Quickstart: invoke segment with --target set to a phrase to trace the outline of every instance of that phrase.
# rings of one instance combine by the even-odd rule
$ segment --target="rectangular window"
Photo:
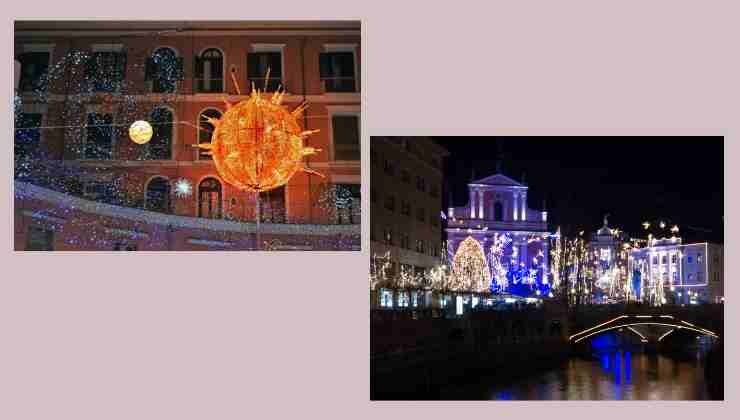
[[[52,251],[53,249],[54,234],[53,230],[34,226],[28,227],[26,242],[26,251]]]
[[[124,52],[112,51],[102,51],[100,52],[93,52],[86,62],[85,73],[86,80],[89,81],[88,90],[96,92],[119,92],[125,78],[126,62],[126,55]]]
[[[390,211],[394,211],[395,209],[395,197],[391,195],[387,195],[385,199],[385,208]]]
[[[248,78],[250,86],[254,84],[255,88],[271,92],[275,91],[279,85],[284,85],[282,81],[282,51],[270,51],[268,52],[256,52],[248,53],[247,58],[247,66]],[[269,79],[265,79],[269,68]]]
[[[356,115],[333,115],[332,122],[334,149],[334,160],[346,161],[349,160],[360,160],[360,142],[359,117]]]
[[[385,161],[384,159],[384,173],[389,176],[394,176],[395,174],[395,167],[394,163],[386,159]]]
[[[356,92],[354,56],[354,52],[328,52],[320,54],[320,78],[326,92]]]
[[[677,253],[676,255],[675,253],[671,255],[671,262],[672,264],[676,264],[677,262]]]
[[[418,221],[423,222],[425,221],[425,212],[424,208],[418,208],[417,210],[416,217]]]
[[[410,249],[410,237],[408,233],[402,233],[401,235],[401,239],[400,244],[401,248],[406,249]]]
[[[702,255],[703,254],[699,253],[697,255],[697,263],[702,263]]]
[[[393,306],[393,291],[388,289],[381,289],[380,292],[380,306],[386,308],[392,308]]]
[[[21,64],[21,75],[19,85],[19,92],[46,92],[48,84],[46,78],[48,71],[50,55],[49,52],[29,52],[19,55],[18,60]]]
[[[404,200],[402,200],[401,205],[401,214],[406,216],[410,216],[411,208],[411,207],[410,203]]]
[[[410,183],[410,174],[407,170],[403,169],[401,171],[401,181],[405,183]]]
[[[687,257],[687,262],[688,264],[692,264],[693,260],[692,261],[692,256],[690,255],[688,256]]]
[[[15,121],[16,126],[14,142],[14,148],[15,158],[17,162],[15,170],[17,175],[21,175],[27,163],[33,163],[32,160],[40,157],[40,146],[41,134],[40,130],[42,119],[42,114],[34,113],[21,113]]]
[[[107,160],[112,158],[113,125],[113,116],[110,114],[92,113],[88,114],[86,130],[86,140],[84,150],[84,159]]]
[[[384,241],[386,245],[392,246],[393,244],[393,233],[391,229],[385,229],[384,234]]]
[[[417,176],[416,179],[416,186],[418,191],[424,192],[426,191],[426,187],[425,180],[423,177]]]
[[[663,255],[661,261],[662,259],[662,264],[667,264],[667,255]]]

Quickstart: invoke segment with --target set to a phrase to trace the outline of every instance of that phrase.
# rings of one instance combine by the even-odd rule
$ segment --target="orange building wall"
[[[189,179],[193,186],[193,195],[185,198],[172,198],[175,215],[197,216],[197,184],[205,177],[218,177],[212,161],[197,160],[198,129],[182,122],[197,125],[200,112],[209,107],[224,111],[223,94],[192,94],[192,82],[194,67],[193,54],[210,47],[218,48],[224,52],[225,90],[231,103],[245,99],[249,89],[246,61],[252,44],[285,44],[283,52],[283,80],[287,88],[286,105],[290,110],[306,99],[310,104],[301,123],[308,129],[321,130],[307,139],[307,145],[321,149],[320,153],[307,158],[308,166],[324,174],[325,178],[298,173],[286,187],[287,220],[291,223],[326,223],[330,218],[317,202],[322,185],[334,181],[338,183],[360,183],[360,161],[333,162],[329,107],[338,106],[355,108],[359,117],[360,101],[360,38],[359,34],[351,36],[308,36],[288,35],[270,36],[258,35],[212,36],[208,35],[145,37],[86,36],[82,37],[15,37],[16,53],[21,52],[23,44],[54,44],[50,62],[50,68],[72,49],[88,50],[92,44],[123,44],[127,55],[126,81],[131,84],[132,92],[140,96],[136,103],[154,106],[159,103],[159,95],[148,93],[143,70],[146,57],[159,47],[173,47],[184,60],[184,79],[173,104],[175,121],[172,152],[173,159],[165,161],[135,161],[140,146],[128,140],[127,129],[115,140],[114,161],[80,161],[83,167],[106,167],[119,174],[126,173],[130,181],[128,189],[143,198],[145,184],[152,176],[159,175],[172,180],[183,177]],[[357,44],[355,73],[358,93],[323,93],[319,73],[319,56],[324,44]],[[85,112],[76,120],[65,120],[65,95],[77,93],[67,90],[65,79],[56,79],[49,87],[50,96],[44,120],[45,126],[84,125]],[[52,129],[42,131],[41,142],[52,158],[72,160],[77,159],[71,146],[83,140],[80,132]],[[222,183],[225,214],[229,209],[238,220],[254,220],[254,196],[234,189]],[[243,96],[236,96],[236,89],[230,78],[231,66],[237,66],[236,76]],[[37,100],[31,95],[24,95],[23,102],[29,104]],[[237,198],[236,205],[231,208],[231,198]],[[99,102],[101,97],[90,97],[93,102]]]

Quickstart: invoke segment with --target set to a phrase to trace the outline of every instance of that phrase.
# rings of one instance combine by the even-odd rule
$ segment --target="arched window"
[[[207,121],[206,117],[217,118],[221,118],[222,114],[221,112],[215,109],[205,109],[199,116],[199,143],[210,143],[213,131],[214,131],[215,127]],[[212,159],[210,155],[207,154],[207,150],[200,149],[198,157],[200,159]]]
[[[494,220],[497,221],[502,221],[503,219],[503,206],[500,202],[496,202],[494,205]]]
[[[203,93],[223,92],[223,55],[218,49],[210,48],[202,52],[201,55],[195,58],[195,91]]]
[[[200,182],[198,190],[198,216],[206,218],[222,218],[222,187],[220,182],[214,178],[205,178]]]
[[[159,160],[166,160],[171,159],[171,155],[173,131],[173,113],[167,108],[159,107],[154,109],[151,115],[151,119],[153,130],[153,134],[151,140],[147,143],[146,154],[146,159]]]
[[[176,91],[177,87],[177,81],[182,80],[184,75],[182,58],[177,56],[176,52],[170,48],[164,47],[155,50],[151,57],[147,58],[145,72],[146,76],[146,80],[152,81],[152,92],[159,93],[172,93]]]
[[[170,186],[168,180],[162,177],[155,177],[149,181],[146,188],[145,207],[148,210],[165,213],[169,213],[171,209],[170,206]]]

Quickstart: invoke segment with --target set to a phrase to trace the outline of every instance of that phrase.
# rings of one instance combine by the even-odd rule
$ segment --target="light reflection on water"
[[[698,400],[711,399],[706,386],[702,357],[711,345],[711,341],[700,340],[680,358],[653,353],[645,353],[638,347],[615,346],[614,337],[604,337],[601,342],[595,341],[592,348],[599,350],[590,357],[571,357],[555,368],[528,375],[512,382],[494,377],[475,377],[476,382],[463,386],[451,385],[442,391],[442,399],[538,400]]]
[[[489,398],[497,400],[694,400],[709,399],[705,384],[703,369],[698,360],[677,360],[658,354],[649,354],[620,350],[600,352],[593,360],[578,358],[570,358],[558,369],[525,378],[508,385],[494,385],[490,387]]]

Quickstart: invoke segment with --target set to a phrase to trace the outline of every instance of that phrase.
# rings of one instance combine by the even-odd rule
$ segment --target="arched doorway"
[[[211,218],[222,218],[222,187],[220,182],[214,178],[205,178],[200,183],[198,189],[198,217]]]
[[[155,177],[150,180],[146,187],[145,202],[145,207],[147,210],[165,213],[169,213],[171,209],[170,204],[170,186],[168,180],[162,177]]]

